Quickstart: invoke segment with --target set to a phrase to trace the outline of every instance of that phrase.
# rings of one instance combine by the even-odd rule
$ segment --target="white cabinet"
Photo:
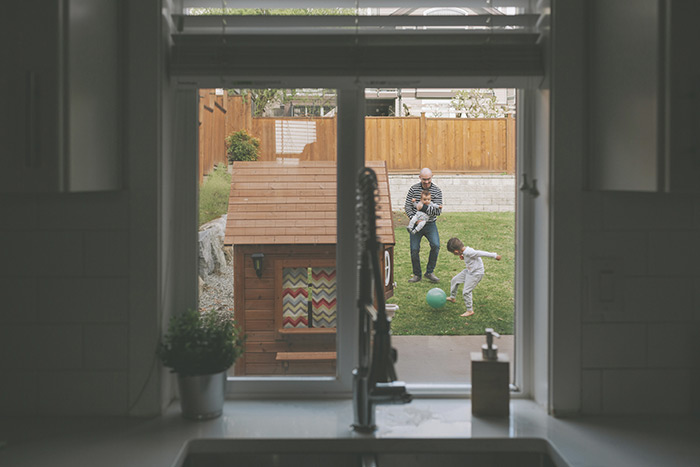
[[[588,4],[588,109],[588,188],[595,190],[646,191],[653,192],[679,192],[700,191],[700,165],[698,161],[699,107],[697,86],[700,76],[696,54],[700,43],[699,29],[695,23],[700,13],[698,2],[673,2],[662,0],[591,0]]]
[[[121,85],[120,72],[119,0],[71,0],[55,1],[23,0],[9,3],[3,7],[0,22],[3,36],[0,45],[3,71],[0,75],[0,192],[11,193],[70,192],[116,190],[122,187],[123,175],[121,164]]]

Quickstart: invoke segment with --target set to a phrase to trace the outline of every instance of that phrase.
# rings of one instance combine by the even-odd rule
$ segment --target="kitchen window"
[[[338,97],[337,214],[336,281],[337,285],[337,370],[335,375],[312,377],[232,377],[229,392],[230,396],[296,394],[320,397],[346,395],[351,392],[351,374],[357,356],[356,277],[356,248],[354,236],[354,176],[364,164],[364,148],[365,88],[402,87],[511,87],[520,88],[521,115],[527,115],[527,95],[540,81],[543,73],[536,33],[528,33],[534,29],[534,14],[526,12],[516,18],[500,18],[465,32],[468,26],[460,24],[458,32],[451,33],[443,29],[455,20],[440,18],[428,21],[428,27],[414,33],[404,27],[399,42],[392,34],[378,35],[372,19],[364,21],[367,31],[337,29],[325,36],[314,18],[296,19],[302,29],[311,23],[313,35],[281,35],[268,28],[269,35],[247,29],[236,35],[226,28],[235,21],[218,22],[218,31],[195,37],[194,30],[206,31],[208,25],[177,16],[174,27],[171,72],[174,78],[189,85],[195,81],[199,87],[238,87],[261,88],[305,87],[336,88]],[[527,124],[522,121],[518,145],[519,159],[524,162],[529,156]],[[516,333],[528,325],[523,310],[530,299],[520,296],[516,306]],[[527,263],[519,260],[516,281],[528,276],[523,268]],[[527,373],[526,362],[518,363],[518,379]],[[426,34],[432,24],[441,29],[435,34]],[[503,25],[510,20],[528,25],[524,26]],[[450,393],[450,388],[434,387],[435,391]],[[483,18],[466,17],[468,22],[480,22]],[[453,392],[464,394],[468,388],[457,388]],[[521,219],[528,217],[526,210],[521,210]],[[396,21],[389,16],[383,19],[389,23]],[[488,60],[484,60],[484,50],[488,50]],[[511,34],[516,29],[523,35]],[[520,228],[519,235],[528,235]],[[254,18],[253,24],[264,19]],[[515,352],[522,356],[528,352]]]

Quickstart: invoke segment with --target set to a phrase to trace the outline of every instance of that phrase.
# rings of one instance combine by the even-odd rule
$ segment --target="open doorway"
[[[386,261],[390,302],[400,306],[393,323],[395,347],[399,350],[398,376],[408,383],[469,385],[469,352],[480,350],[486,326],[503,335],[498,346],[514,360],[515,117],[515,91],[506,89],[369,89],[365,89],[366,110],[373,99],[380,99],[388,116],[365,115],[365,161],[383,162],[385,212],[380,222],[392,230],[386,243],[391,255]],[[332,319],[334,240],[319,237],[332,231],[337,221],[329,211],[319,211],[319,204],[335,202],[335,169],[338,109],[335,91],[326,89],[262,90],[200,89],[200,203],[209,186],[227,179],[226,215],[243,216],[255,210],[257,219],[215,220],[224,229],[219,268],[200,265],[200,308],[235,307],[249,337],[249,353],[238,363],[231,376],[335,376],[337,347]],[[408,219],[404,211],[406,194],[423,167],[432,168],[435,184],[444,191],[444,212],[437,221],[441,247],[435,272],[441,282],[408,283],[411,273]],[[447,251],[446,241],[454,235],[476,250],[497,252],[503,259],[497,263],[485,257],[486,274],[473,293],[475,315],[466,318],[461,286],[456,295],[457,301],[433,309],[426,301],[427,290],[440,288],[450,296],[450,280],[465,264]],[[269,239],[275,252],[262,251],[265,229],[293,224],[302,230],[314,226],[316,239],[303,246],[278,237]],[[247,170],[227,159],[230,146],[257,146],[258,157]],[[240,278],[237,288],[239,304],[235,306],[234,282],[235,242],[240,242],[239,265],[250,285],[259,278],[258,286],[247,288]],[[265,195],[276,194],[264,208],[250,206],[264,190]],[[252,260],[253,254],[263,254],[261,277],[257,277]],[[280,209],[280,197],[299,196],[298,202]],[[318,254],[311,252],[301,261],[289,252],[317,248]],[[217,152],[223,160],[206,169],[203,162]],[[211,234],[202,233],[215,229],[210,220],[203,223],[199,243]],[[430,249],[425,239],[421,248],[423,268]],[[296,188],[289,183],[311,175],[309,180]],[[314,321],[322,302],[326,318]],[[310,204],[313,209],[298,211],[299,202]],[[256,162],[269,164],[262,170],[253,169]]]

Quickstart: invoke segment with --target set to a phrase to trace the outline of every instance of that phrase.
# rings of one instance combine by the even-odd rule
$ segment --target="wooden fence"
[[[468,173],[515,173],[515,119],[511,117],[494,119],[430,118],[423,114],[419,117],[365,117],[365,155],[367,160],[384,160],[390,173],[405,172],[416,173],[423,167],[430,167],[435,172]],[[295,158],[314,161],[335,160],[337,151],[337,119],[333,117],[252,117],[250,100],[239,96],[214,96],[214,90],[200,89],[200,181],[217,163],[226,161],[225,135],[243,129],[261,140],[261,160],[272,161],[278,158]]]
[[[515,127],[513,118],[486,119],[427,118],[424,114],[419,117],[365,117],[365,152],[367,160],[386,160],[389,171],[417,173],[422,167],[429,167],[436,172],[471,173],[515,173]]]
[[[216,95],[215,89],[199,89],[199,182],[203,182],[203,176],[209,173],[219,163],[227,164],[227,156],[225,142],[225,137],[229,134],[243,128],[248,129],[252,128],[252,113],[249,99],[244,99],[240,96]]]

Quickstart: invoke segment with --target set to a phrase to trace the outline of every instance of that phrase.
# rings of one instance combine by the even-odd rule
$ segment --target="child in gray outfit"
[[[467,311],[459,316],[466,317],[474,314],[472,296],[472,292],[481,280],[485,272],[484,266],[481,257],[490,257],[500,261],[501,256],[496,253],[487,252],[474,249],[464,245],[459,239],[453,237],[447,243],[447,250],[464,260],[466,268],[453,277],[451,281],[451,292],[447,300],[451,302],[456,302],[456,297],[459,284],[463,284],[463,297]]]
[[[407,231],[412,234],[419,232],[425,225],[427,220],[429,219],[429,215],[425,212],[417,210],[416,214],[412,217],[407,227]],[[421,197],[420,202],[424,204],[424,205],[436,207],[441,209],[443,205],[438,205],[431,202],[431,194],[429,190],[423,190],[421,193]],[[411,199],[414,204],[414,206],[418,204],[415,198]]]

